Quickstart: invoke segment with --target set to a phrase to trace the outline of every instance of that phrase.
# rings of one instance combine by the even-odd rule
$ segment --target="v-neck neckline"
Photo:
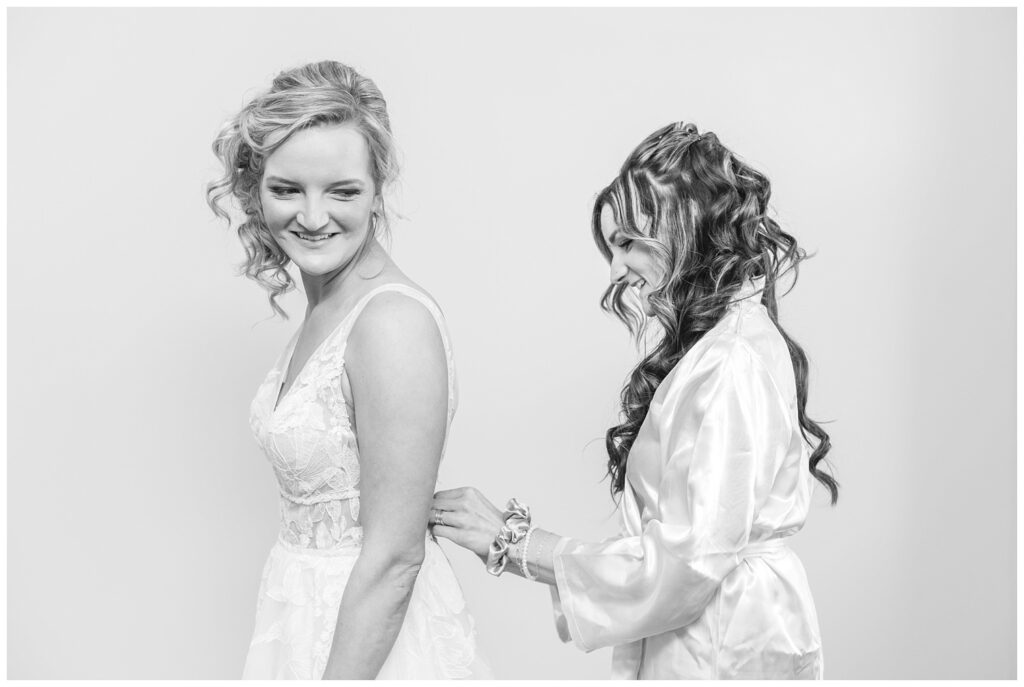
[[[338,323],[331,330],[309,355],[286,390],[284,388],[293,360],[301,330],[297,331],[289,347],[285,364],[281,370],[281,375],[278,381],[274,407],[272,412],[276,413],[284,401],[291,393],[306,371],[312,361],[326,344],[330,341],[345,323],[355,308]]]
[[[297,331],[288,347],[285,363],[281,368],[271,413],[275,414],[282,404],[299,382],[311,362],[325,345],[329,342],[354,314],[358,313],[367,301],[378,292],[394,286],[406,286],[399,283],[388,283],[379,286],[366,293],[352,308],[331,330],[315,348],[304,362],[289,387],[285,391],[284,387],[292,364],[295,351],[300,336],[301,328]]]

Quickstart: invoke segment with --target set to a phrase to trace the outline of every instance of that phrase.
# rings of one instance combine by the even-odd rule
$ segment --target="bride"
[[[297,265],[308,301],[304,321],[259,388],[251,406],[251,429],[272,465],[280,490],[281,529],[263,570],[253,636],[244,669],[244,678],[485,678],[491,675],[476,651],[473,622],[448,561],[427,529],[431,501],[457,399],[451,346],[439,306],[398,268],[377,240],[387,223],[382,195],[397,171],[386,103],[374,83],[342,63],[325,61],[286,71],[223,126],[213,146],[225,174],[208,186],[207,199],[216,214],[231,221],[221,202],[233,197],[245,214],[237,230],[246,252],[245,274],[266,288],[274,311],[285,315],[275,298],[294,287],[287,265]]]

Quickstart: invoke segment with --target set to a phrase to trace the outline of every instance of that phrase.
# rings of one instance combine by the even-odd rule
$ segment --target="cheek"
[[[361,231],[369,227],[372,212],[374,208],[373,200],[359,200],[336,204],[327,212],[338,226],[350,231]]]
[[[654,285],[660,281],[662,271],[655,255],[648,251],[641,249],[635,251],[632,257],[632,269],[647,281],[649,284]]]
[[[280,229],[287,223],[291,213],[286,203],[272,197],[262,196],[261,202],[263,218],[269,228],[274,229]]]
[[[659,283],[663,281],[664,275],[664,270],[659,260],[652,256],[652,257],[649,261],[650,280],[655,283]]]

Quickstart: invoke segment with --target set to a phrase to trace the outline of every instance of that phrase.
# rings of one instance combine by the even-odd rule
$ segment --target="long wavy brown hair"
[[[809,463],[811,474],[829,490],[832,504],[838,500],[838,482],[821,465],[831,447],[829,435],[807,415],[808,363],[804,351],[779,324],[776,290],[783,275],[792,270],[794,285],[799,264],[807,255],[769,214],[770,184],[768,178],[739,159],[710,132],[700,133],[695,125],[681,122],[663,127],[646,138],[629,156],[617,177],[599,193],[593,208],[592,225],[594,240],[608,261],[612,255],[600,228],[603,207],[610,206],[620,233],[647,246],[664,266],[665,279],[651,292],[649,303],[662,332],[658,342],[633,370],[621,394],[622,422],[606,431],[608,470],[613,498],[624,490],[628,455],[659,383],[704,334],[717,324],[744,283],[759,278],[764,280],[761,302],[789,348],[796,381],[799,422],[803,436],[813,448]],[[639,342],[649,322],[623,280],[609,286],[600,305],[623,321]]]

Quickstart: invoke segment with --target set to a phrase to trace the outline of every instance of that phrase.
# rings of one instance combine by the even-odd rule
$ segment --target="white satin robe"
[[[613,645],[613,679],[748,678],[822,678],[823,665],[820,634],[814,605],[802,564],[784,540],[802,527],[809,508],[813,481],[808,465],[810,450],[799,429],[794,374],[787,346],[760,303],[760,282],[747,285],[722,319],[682,359],[659,385],[629,456],[622,502],[623,535],[595,544],[562,537],[554,552],[555,586],[551,587],[559,636],[586,651]]]

